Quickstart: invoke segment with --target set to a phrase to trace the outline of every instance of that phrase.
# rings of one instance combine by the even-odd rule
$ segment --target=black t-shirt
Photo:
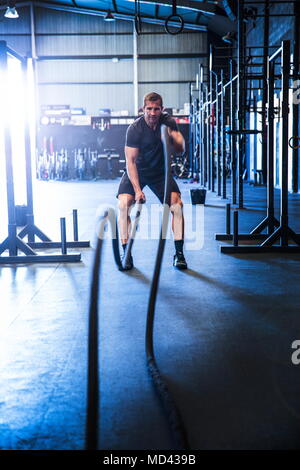
[[[166,113],[162,113],[158,124],[155,130],[151,129],[147,124],[143,116],[138,118],[128,127],[126,135],[126,146],[140,149],[136,163],[139,175],[146,177],[156,177],[164,172],[164,164],[163,147],[161,139],[161,125],[164,124],[173,130],[178,131],[178,127],[176,121],[171,116]]]

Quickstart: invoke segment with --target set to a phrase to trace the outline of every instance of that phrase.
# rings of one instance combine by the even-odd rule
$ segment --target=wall
[[[102,17],[93,16],[38,8],[34,8],[35,42],[36,46],[38,91],[39,106],[47,104],[69,104],[73,107],[82,107],[86,109],[87,114],[97,115],[99,108],[110,108],[114,110],[128,110],[130,114],[134,114],[133,87],[133,23],[129,21],[104,22]],[[137,37],[138,47],[138,54],[143,56],[138,63],[138,78],[140,83],[138,88],[139,102],[142,106],[142,97],[146,92],[154,90],[163,94],[166,107],[183,108],[184,103],[189,101],[189,82],[195,80],[199,62],[207,60],[197,56],[206,53],[206,33],[193,31],[174,36],[167,35],[162,26],[143,24],[143,34]],[[0,25],[1,38],[23,55],[31,55],[30,20],[29,7],[18,8],[20,18],[13,20],[4,18]],[[111,56],[121,56],[120,61],[114,64],[110,58],[99,58],[106,55]],[[156,54],[171,54],[171,58],[156,58]],[[197,57],[177,58],[178,54],[196,55]]]

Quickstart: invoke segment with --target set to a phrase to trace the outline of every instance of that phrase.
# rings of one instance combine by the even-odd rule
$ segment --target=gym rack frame
[[[27,215],[26,213],[27,225],[17,234],[15,207],[14,182],[12,155],[12,146],[10,130],[6,119],[3,130],[6,173],[7,207],[8,213],[8,235],[4,241],[0,244],[0,264],[15,264],[20,263],[24,264],[33,263],[62,262],[77,262],[81,261],[81,254],[77,253],[67,254],[67,247],[89,246],[89,242],[66,242],[65,219],[61,219],[61,242],[53,242],[34,224],[32,180],[30,133],[28,119],[26,119],[24,133],[24,145],[26,164]],[[5,81],[7,80],[8,58],[13,58],[21,63],[23,75],[26,76],[27,66],[27,60],[22,56],[8,46],[5,41],[0,41],[0,69]],[[61,246],[62,254],[54,254],[48,255],[36,253],[32,248],[56,248]],[[74,235],[78,237],[77,214],[73,212],[74,231]],[[5,106],[1,109],[4,115],[8,115],[8,111]],[[27,117],[28,111],[28,102],[26,102],[25,109],[25,117]],[[35,242],[35,236],[39,237],[42,241],[41,243]],[[28,235],[28,244],[22,238]],[[9,253],[9,256],[2,255],[7,249]],[[18,254],[19,250],[23,255]],[[6,93],[5,89],[2,93]]]
[[[221,253],[248,253],[271,252],[285,252],[300,253],[300,235],[295,233],[289,226],[288,221],[288,152],[289,144],[288,127],[289,105],[289,85],[291,64],[290,57],[290,41],[287,40],[282,42],[281,47],[268,58],[267,76],[268,88],[268,101],[267,103],[268,115],[267,178],[267,216],[253,229],[249,235],[245,234],[238,235],[237,222],[237,213],[235,217],[234,235],[216,235],[216,240],[227,239],[234,239],[235,243],[231,246],[220,246]],[[275,73],[275,60],[280,57],[281,61],[281,117],[282,121],[281,132],[282,149],[281,166],[280,212],[280,220],[276,219],[274,213],[274,95]],[[256,240],[264,238],[263,242],[259,245],[238,245],[238,239]],[[262,234],[263,229],[267,229],[268,234]],[[228,206],[227,208],[227,228],[228,224]],[[295,245],[288,244],[291,239]],[[274,244],[280,239],[280,245]]]

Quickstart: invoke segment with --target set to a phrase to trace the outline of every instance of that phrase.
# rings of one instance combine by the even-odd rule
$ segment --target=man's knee
[[[125,213],[123,212],[128,212],[131,207],[134,203],[134,197],[130,195],[124,194],[122,194],[118,196],[118,205],[120,212]]]
[[[171,198],[171,204],[170,208],[171,212],[177,214],[181,214],[183,209],[183,203],[182,201],[179,193],[172,193]]]

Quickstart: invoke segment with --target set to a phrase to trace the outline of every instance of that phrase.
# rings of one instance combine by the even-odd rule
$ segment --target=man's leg
[[[184,239],[184,225],[183,208],[183,204],[181,200],[180,193],[172,192],[171,195],[171,204],[170,208],[172,215],[172,228],[174,235],[174,241],[179,241]]]
[[[172,215],[172,227],[174,235],[174,239],[175,247],[176,252],[174,258],[173,265],[179,269],[187,269],[187,264],[183,254],[184,232],[183,204],[181,200],[180,190],[174,178],[172,178],[170,183],[171,185],[171,204],[170,208]],[[162,203],[164,199],[164,191],[165,179],[163,174],[159,179],[153,182],[148,182],[149,187],[159,199]]]
[[[119,205],[119,216],[118,221],[121,241],[124,253],[122,257],[122,261],[124,259],[131,226],[130,211],[134,203],[134,197],[130,194],[125,193],[118,195]],[[125,270],[129,270],[133,268],[133,260],[131,254],[127,259],[126,265],[124,266]]]
[[[131,226],[130,211],[135,201],[134,196],[130,194],[118,194],[119,208],[119,213],[118,222],[121,242],[123,246],[126,245],[128,240]]]
[[[171,195],[171,204],[170,208],[172,215],[172,228],[174,236],[174,241],[176,253],[175,252],[173,265],[180,269],[187,269],[187,264],[183,254],[184,234],[184,223],[183,208],[183,204],[181,200],[180,193],[172,192]]]

